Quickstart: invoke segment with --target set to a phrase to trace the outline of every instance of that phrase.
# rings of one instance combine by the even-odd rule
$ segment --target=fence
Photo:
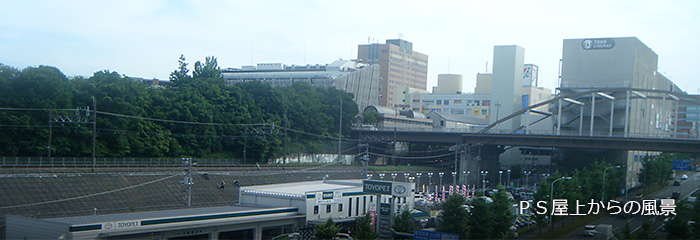
[[[44,157],[0,157],[0,174],[40,174],[44,173],[57,174],[89,174],[94,173],[98,174],[138,172],[159,173],[167,174],[181,172],[186,166],[183,162],[183,158],[96,158],[93,162],[93,158],[71,157],[56,157],[52,158]],[[239,159],[191,159],[197,163],[196,168],[205,168],[209,170],[252,170],[258,167],[255,165],[243,165]],[[272,166],[262,166],[268,168]]]

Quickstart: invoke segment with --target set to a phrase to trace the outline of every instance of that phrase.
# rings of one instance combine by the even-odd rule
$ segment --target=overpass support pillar
[[[504,151],[498,145],[472,145],[467,152],[467,154],[462,154],[460,161],[460,168],[461,178],[460,184],[475,185],[477,189],[482,188],[484,184],[483,181],[486,180],[486,187],[496,188],[498,181],[498,171],[500,170],[499,155]]]

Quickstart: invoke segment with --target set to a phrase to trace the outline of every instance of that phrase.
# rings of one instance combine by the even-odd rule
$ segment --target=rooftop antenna
[[[400,33],[399,32],[398,37],[400,40],[403,38],[403,35]]]
[[[488,73],[488,61],[486,61],[486,66],[485,73]]]

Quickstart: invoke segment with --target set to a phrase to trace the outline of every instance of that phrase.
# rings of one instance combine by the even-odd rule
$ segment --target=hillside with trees
[[[110,70],[97,71],[90,77],[68,77],[55,67],[42,66],[17,69],[0,63],[0,155],[30,157],[46,156],[61,157],[86,157],[92,155],[93,122],[96,122],[96,157],[179,157],[242,158],[244,145],[246,146],[247,163],[263,162],[282,156],[286,138],[288,153],[315,153],[337,148],[340,103],[342,99],[343,133],[348,135],[358,111],[351,94],[332,88],[313,87],[305,83],[295,83],[291,86],[274,88],[264,83],[249,82],[228,86],[223,79],[215,57],[207,57],[204,63],[197,61],[190,72],[184,56],[180,56],[178,68],[170,74],[170,87],[152,87]]]

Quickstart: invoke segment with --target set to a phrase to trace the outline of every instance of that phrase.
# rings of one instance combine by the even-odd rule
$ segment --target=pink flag
[[[462,187],[462,195],[466,197],[467,193],[466,195],[467,190],[467,186],[463,184]]]
[[[452,195],[453,195],[454,191],[454,187],[455,186],[451,185],[449,187],[449,194]]]
[[[455,187],[455,194],[460,194],[460,187],[461,186],[457,185]]]
[[[443,184],[442,189],[442,201],[445,201],[445,187]]]
[[[436,184],[435,189],[435,201],[439,201],[439,194],[438,187]]]

